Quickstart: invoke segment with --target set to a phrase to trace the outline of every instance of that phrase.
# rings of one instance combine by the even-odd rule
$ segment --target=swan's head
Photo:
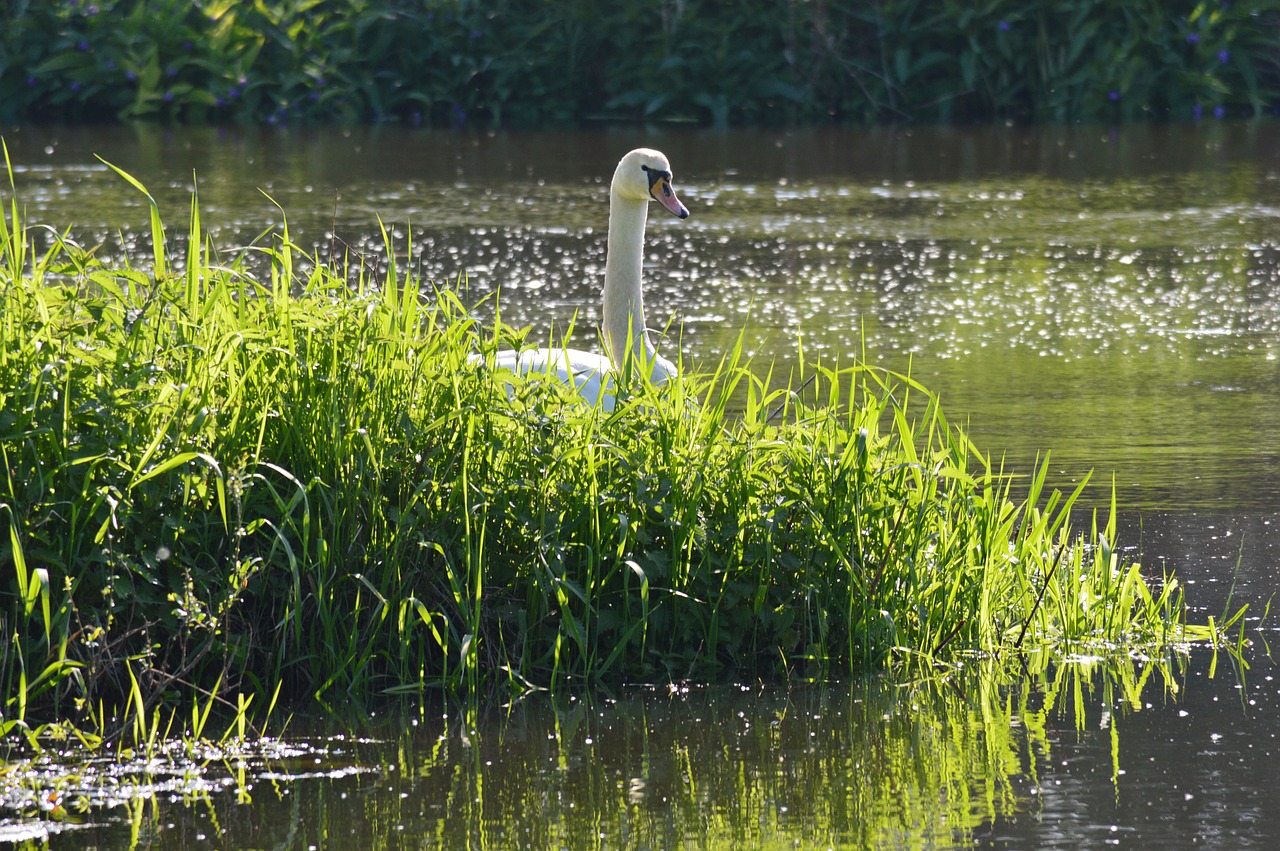
[[[646,202],[651,199],[656,201],[672,214],[682,219],[687,218],[689,214],[688,210],[679,200],[671,184],[672,178],[671,166],[666,156],[656,150],[640,148],[632,151],[623,157],[618,166],[612,182],[612,191],[623,199]]]

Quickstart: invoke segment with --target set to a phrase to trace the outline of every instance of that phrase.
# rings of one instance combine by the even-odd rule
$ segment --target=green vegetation
[[[447,126],[540,125],[599,119],[692,120],[713,123],[1022,119],[1101,119],[1254,114],[1280,106],[1280,1],[1136,0],[983,0],[886,0],[876,3],[751,0],[742,3],[539,0],[486,3],[469,0],[145,0],[13,0],[0,6],[0,120],[353,121],[403,120]]]
[[[915,382],[865,366],[804,363],[788,390],[750,370],[734,350],[712,371],[658,388],[630,381],[612,414],[584,406],[553,381],[495,373],[470,359],[524,338],[507,326],[479,327],[451,290],[430,291],[394,265],[379,277],[355,262],[340,270],[317,264],[290,242],[288,226],[225,258],[202,235],[196,198],[180,257],[152,203],[153,253],[144,269],[107,267],[63,236],[38,255],[15,196],[0,220],[0,610],[6,640],[0,662],[5,732],[51,719],[88,719],[102,729],[118,711],[142,740],[159,728],[162,704],[190,706],[193,724],[228,694],[334,707],[433,689],[472,694],[598,682],[830,676],[954,663],[970,656],[1122,647],[1158,653],[1232,626],[1187,627],[1178,582],[1146,574],[1114,549],[1114,516],[1080,537],[1069,525],[1076,494],[1043,493],[1044,465],[1017,486],[984,458]]]

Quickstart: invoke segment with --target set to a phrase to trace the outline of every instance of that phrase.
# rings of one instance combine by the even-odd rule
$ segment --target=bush
[[[13,0],[0,13],[0,120],[255,122],[396,120],[437,125],[532,126],[605,119],[688,120],[717,124],[864,122],[907,120],[1084,119],[1253,114],[1273,108],[1280,88],[1280,1],[1227,2],[1068,0],[957,2],[950,0],[885,0],[872,4],[794,0],[771,2],[532,0],[488,3],[465,0],[202,0],[69,0],[41,3]]]

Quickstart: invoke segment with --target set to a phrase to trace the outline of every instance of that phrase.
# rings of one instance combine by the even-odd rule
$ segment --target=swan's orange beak
[[[657,179],[652,181],[649,194],[671,213],[681,219],[689,217],[689,212],[676,195],[670,181],[670,177],[663,175],[657,175]]]

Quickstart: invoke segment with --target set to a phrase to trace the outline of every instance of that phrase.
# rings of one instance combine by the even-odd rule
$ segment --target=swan
[[[615,403],[612,374],[648,367],[653,384],[664,382],[677,375],[677,367],[657,353],[646,329],[641,282],[644,237],[649,201],[657,201],[664,209],[682,220],[690,215],[672,187],[672,169],[665,154],[643,147],[626,153],[616,168],[610,186],[610,202],[601,327],[605,354],[556,347],[497,351],[493,366],[523,374],[548,374],[573,387],[586,402],[612,412]]]

